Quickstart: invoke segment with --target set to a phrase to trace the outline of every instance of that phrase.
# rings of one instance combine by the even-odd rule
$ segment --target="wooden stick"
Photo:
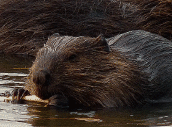
[[[29,101],[33,101],[38,102],[48,103],[48,100],[43,100],[34,95],[29,95],[31,96],[27,96],[23,97],[23,100]],[[0,102],[12,101],[10,100],[12,100],[12,96],[8,97],[4,97],[0,96]]]

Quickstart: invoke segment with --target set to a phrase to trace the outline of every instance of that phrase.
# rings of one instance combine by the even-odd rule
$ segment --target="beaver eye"
[[[76,54],[72,54],[68,59],[71,61],[72,61],[76,58]]]

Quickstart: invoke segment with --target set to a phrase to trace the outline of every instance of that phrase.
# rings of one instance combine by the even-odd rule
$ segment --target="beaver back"
[[[136,31],[132,31],[122,34],[118,35],[114,37],[107,39],[110,46],[114,49],[119,51],[129,59],[134,62],[142,68],[142,72],[150,74],[149,75],[149,80],[151,83],[149,90],[150,90],[149,95],[150,93],[150,99],[158,99],[161,97],[166,96],[170,96],[171,98],[172,92],[171,88],[172,82],[172,42],[158,35],[148,32],[140,30],[134,30]]]

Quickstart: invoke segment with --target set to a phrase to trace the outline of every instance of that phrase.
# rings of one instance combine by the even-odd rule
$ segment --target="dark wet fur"
[[[144,100],[153,100],[160,99],[164,97],[171,97],[172,69],[172,42],[158,35],[143,31],[139,30],[135,31],[131,31],[105,40],[100,36],[95,38],[79,36],[81,37],[61,36],[57,34],[51,36],[43,48],[41,48],[37,54],[36,60],[30,70],[30,73],[27,79],[25,89],[43,99],[47,99],[53,95],[61,95],[57,97],[62,97],[70,103],[81,105],[81,104],[87,107],[133,107],[146,101]],[[60,101],[52,101],[59,103]],[[108,46],[106,41],[106,40],[108,41]]]
[[[111,37],[116,35],[122,33],[135,29],[141,29],[156,33],[170,39],[172,38],[172,4],[171,0],[114,0],[113,2],[110,0],[53,0],[2,0],[0,3],[0,50],[2,53],[23,54],[35,55],[37,51],[41,48],[46,41],[48,37],[54,33],[60,33],[61,35],[82,36],[80,35],[95,37],[99,35],[100,33],[105,35],[105,37]]]
[[[37,55],[36,59],[31,68],[26,84],[25,89],[43,99],[47,99],[52,96],[58,94],[62,95],[70,101],[68,102],[79,104],[90,107],[94,106],[109,107],[119,107],[128,106],[132,107],[137,104],[141,104],[144,100],[143,89],[141,88],[145,86],[149,83],[146,78],[136,65],[132,63],[123,56],[117,51],[109,48],[106,41],[100,36],[96,38],[87,37],[83,37],[61,36],[57,35],[49,38],[49,39],[44,47],[40,49]]]
[[[150,84],[147,89],[148,90],[149,90],[148,98],[152,100],[152,99],[155,100],[159,99],[164,98],[168,99],[172,97],[172,42],[169,40],[151,33],[139,30],[135,31],[131,31],[111,38],[107,39],[109,43],[110,47],[120,52],[124,55],[130,60],[131,60],[136,63],[143,69],[142,72],[149,74],[149,78]]]

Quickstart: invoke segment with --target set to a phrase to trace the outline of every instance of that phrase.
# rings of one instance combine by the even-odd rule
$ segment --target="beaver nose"
[[[47,71],[43,70],[41,70],[39,71],[34,74],[33,75],[33,82],[37,85],[48,85],[49,83],[50,75]]]

